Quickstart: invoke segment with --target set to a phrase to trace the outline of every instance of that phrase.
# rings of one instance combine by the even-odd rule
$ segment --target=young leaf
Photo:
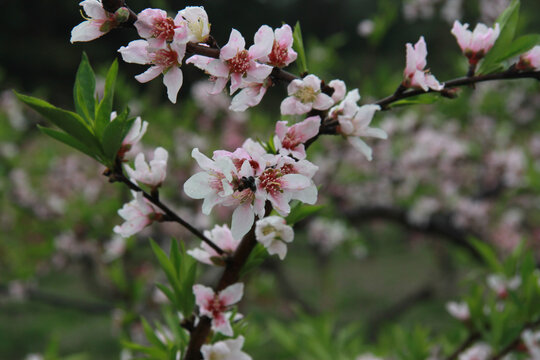
[[[129,129],[129,124],[128,117],[129,109],[126,109],[121,113],[114,119],[107,124],[103,133],[102,140],[102,146],[104,150],[105,154],[107,158],[110,162],[114,162],[117,154],[122,144],[122,142],[126,132],[126,128]]]
[[[63,132],[59,131],[49,128],[37,125],[39,130],[43,133],[51,137],[56,140],[61,142],[89,156],[99,161],[98,157],[85,145],[69,135]]]
[[[477,251],[482,257],[488,266],[495,272],[503,272],[503,267],[498,258],[494,250],[487,244],[483,242],[471,237],[469,240],[471,244]]]
[[[416,96],[415,96],[409,99],[404,99],[394,102],[391,106],[392,108],[402,106],[412,105],[425,104],[431,104],[436,102],[440,99],[440,95],[435,93],[425,93],[427,94],[423,94]]]
[[[500,65],[499,58],[504,58],[505,53],[512,43],[519,18],[520,0],[514,0],[503,13],[499,17],[496,22],[499,24],[500,29],[500,33],[498,38],[491,50],[487,53],[478,70],[478,74],[487,74],[496,70]]]
[[[102,154],[100,147],[96,140],[94,135],[87,126],[82,118],[76,113],[58,108],[43,100],[33,97],[15,93],[20,100],[31,107],[54,124],[71,136],[88,147],[89,150],[96,154]]]
[[[98,106],[96,112],[95,128],[95,132],[98,137],[101,137],[105,129],[110,121],[110,115],[112,111],[114,90],[115,85],[118,71],[118,61],[115,59],[108,71],[106,78],[105,88],[103,97]]]
[[[293,206],[289,214],[286,218],[286,222],[291,226],[302,220],[307,217],[321,210],[325,206],[321,205],[307,205],[299,203],[297,206]]]
[[[95,92],[95,76],[88,59],[87,55],[83,51],[82,59],[77,72],[73,91],[74,93],[74,101],[76,112],[85,120],[88,125],[92,125],[94,121],[95,111],[95,100],[94,96]]]
[[[535,45],[540,44],[540,35],[536,34],[529,34],[520,37],[514,40],[505,50],[495,61],[500,62],[504,61],[513,57],[524,53],[533,48]]]
[[[298,53],[298,57],[297,57],[299,73],[302,74],[308,71],[306,57],[303,42],[300,24],[298,20],[294,28],[293,35],[293,49]]]

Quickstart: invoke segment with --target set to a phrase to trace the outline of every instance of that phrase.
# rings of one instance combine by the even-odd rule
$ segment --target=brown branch
[[[525,323],[522,328],[517,337],[511,342],[497,353],[493,355],[490,359],[491,360],[497,360],[501,359],[506,355],[517,348],[521,343],[522,342],[521,335],[525,330],[536,327],[540,325],[540,318],[537,319],[537,320]]]
[[[453,360],[457,359],[460,354],[469,347],[475,342],[481,338],[480,334],[476,332],[470,334],[445,360]]]
[[[440,93],[441,95],[445,95],[449,89],[457,88],[458,87],[471,85],[482,82],[498,80],[505,80],[527,78],[532,78],[540,80],[540,71],[529,71],[519,72],[514,69],[514,67],[512,67],[506,71],[492,74],[465,77],[449,80],[444,83],[444,89],[440,91],[432,90],[425,91],[421,89],[412,89],[402,92],[397,92],[392,95],[377,101],[374,104],[380,105],[382,110],[388,110],[390,104],[403,99],[427,93]]]

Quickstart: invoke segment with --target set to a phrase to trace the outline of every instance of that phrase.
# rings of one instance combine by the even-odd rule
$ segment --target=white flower
[[[100,37],[109,31],[117,25],[115,15],[104,10],[100,0],[84,0],[78,4],[83,7],[84,11],[89,18],[72,29],[70,43],[78,42],[84,42],[93,40]]]
[[[466,321],[470,319],[470,313],[469,308],[467,303],[463,302],[457,303],[459,302],[447,302],[446,307],[447,311],[455,318],[462,321]]]
[[[146,132],[147,131],[148,123],[147,121],[142,121],[140,117],[137,117],[133,123],[129,131],[126,135],[122,142],[122,146],[118,153],[118,157],[121,159],[126,158],[131,158],[135,154],[131,151],[134,147],[141,139]],[[111,122],[117,116],[116,112],[111,112]]]
[[[459,355],[459,360],[488,360],[489,356],[490,356],[492,351],[491,347],[487,344],[483,343],[479,343],[474,345]]]
[[[244,342],[244,336],[240,336],[236,339],[231,339],[223,341],[220,341],[210,345],[203,345],[201,348],[201,352],[204,360],[251,360],[250,356],[241,350],[243,346]]]
[[[284,218],[277,216],[268,216],[256,222],[255,232],[257,241],[264,245],[270,255],[277,254],[282,261],[285,257],[287,252],[287,245],[285,244],[292,242],[294,237],[294,232],[291,226],[287,225]]]
[[[509,279],[502,275],[496,274],[492,274],[487,277],[487,282],[489,287],[496,293],[499,298],[504,299],[508,296],[508,290],[516,290],[521,284],[521,276],[517,275]]]
[[[526,346],[530,356],[531,356],[531,360],[540,360],[540,331],[533,332],[529,328],[522,333],[522,339]]]
[[[280,107],[282,115],[291,115],[295,114],[299,115],[307,113],[313,109],[320,110],[325,110],[330,108],[334,103],[331,97],[321,92],[321,81],[316,75],[309,75],[302,79],[295,79],[288,85],[287,89],[289,97],[283,100]]]
[[[336,118],[339,122],[339,132],[344,135],[352,146],[365,155],[368,160],[372,161],[372,149],[359,137],[373,137],[382,139],[386,139],[387,135],[385,131],[378,128],[374,128],[369,126],[373,118],[376,111],[380,110],[380,106],[372,104],[358,106],[357,102],[361,99],[357,89],[348,92],[343,101],[338,105],[332,108],[329,113],[332,117]]]
[[[146,163],[144,153],[139,153],[135,159],[135,167],[134,171],[129,165],[125,165],[125,169],[129,176],[137,181],[153,188],[160,187],[166,176],[168,153],[163,147],[157,147],[154,152],[154,158],[149,163]]]
[[[188,41],[193,42],[203,42],[207,40],[210,33],[210,25],[207,14],[203,7],[189,6],[179,12],[180,15],[186,20],[188,29]]]
[[[402,84],[403,86],[408,87],[420,88],[427,92],[430,89],[437,91],[443,90],[444,85],[440,84],[437,80],[429,71],[425,70],[427,63],[426,59],[427,53],[427,47],[423,35],[414,46],[410,43],[406,43],[406,66],[404,72],[404,80]]]

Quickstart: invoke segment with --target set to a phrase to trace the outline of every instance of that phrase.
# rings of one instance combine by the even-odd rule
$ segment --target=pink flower
[[[344,100],[338,105],[332,108],[329,113],[331,117],[336,118],[339,123],[339,127],[338,131],[345,136],[350,144],[359,151],[365,155],[368,160],[372,161],[372,149],[359,137],[373,137],[383,139],[387,139],[387,134],[381,129],[377,128],[373,128],[369,126],[376,111],[380,110],[379,105],[370,104],[359,107],[356,103],[361,99],[357,89],[348,92]]]
[[[187,25],[183,17],[179,14],[173,19],[167,16],[167,14],[164,10],[158,9],[149,9],[144,10],[138,14],[137,19],[134,25],[141,37],[148,40],[148,44],[154,48],[163,48],[167,42],[169,43],[173,42],[186,43],[188,34],[187,31]]]
[[[197,43],[201,42],[205,42],[208,38],[210,33],[210,25],[207,14],[203,7],[189,6],[178,12],[184,18],[187,23],[188,33],[188,41]]]
[[[536,46],[524,54],[521,55],[518,63],[516,67],[520,70],[536,70],[536,71],[540,70],[540,46]]]
[[[201,243],[201,247],[190,250],[186,252],[200,262],[210,265],[224,265],[223,257],[233,254],[240,242],[240,239],[235,239],[227,225],[220,226],[216,225],[211,231],[205,231],[204,235],[227,253],[223,255],[218,254],[214,249],[204,242]]]
[[[403,86],[410,87],[420,88],[426,91],[432,89],[437,91],[442,90],[444,86],[439,83],[434,76],[425,70],[426,64],[427,49],[425,41],[422,35],[417,43],[413,47],[411,43],[406,43],[406,67],[404,71],[404,77]]]
[[[295,61],[297,57],[297,53],[292,49],[293,41],[292,29],[289,25],[285,24],[280,28],[273,31],[269,26],[265,25],[261,26],[255,35],[255,42],[257,43],[270,44],[270,47],[266,46],[265,49],[257,59],[262,62],[275,67],[284,67]]]
[[[274,137],[274,142],[276,149],[282,155],[291,155],[300,160],[306,158],[305,148],[304,143],[318,134],[321,121],[320,116],[315,116],[305,119],[305,120],[290,127],[287,127],[287,121],[278,121],[276,124],[276,134]]]
[[[283,100],[281,104],[281,115],[299,115],[307,113],[313,109],[320,110],[325,110],[330,108],[334,103],[331,97],[321,92],[321,81],[316,75],[309,75],[302,79],[295,79],[289,84],[287,89],[289,97]]]
[[[185,52],[185,44],[177,42],[173,42],[170,44],[165,43],[162,47],[151,47],[148,41],[144,40],[136,40],[129,43],[127,47],[122,47],[118,50],[126,62],[148,65],[152,65],[148,70],[134,77],[141,83],[148,82],[163,73],[163,80],[164,84],[167,88],[168,98],[172,103],[176,103],[177,95],[183,81],[183,75],[180,68]]]
[[[121,159],[126,158],[130,158],[132,154],[130,152],[137,143],[141,140],[142,136],[146,133],[148,125],[148,121],[142,121],[140,117],[137,117],[133,123],[129,131],[123,140],[121,148],[119,151],[117,156]],[[116,112],[111,113],[111,120],[117,117]]]
[[[268,216],[256,222],[255,232],[257,241],[264,245],[270,255],[277,254],[282,261],[285,257],[287,252],[287,245],[285,244],[292,242],[294,238],[294,232],[291,226],[287,225],[284,218],[277,216]]]
[[[100,0],[84,0],[78,4],[83,7],[84,11],[89,18],[72,29],[70,43],[79,42],[84,42],[93,40],[100,37],[112,29],[117,26],[116,16],[115,15],[104,10]]]
[[[263,203],[267,200],[271,202],[275,210],[282,216],[287,216],[290,212],[290,201],[296,199],[309,204],[314,204],[317,199],[317,189],[310,177],[300,173],[301,169],[307,169],[307,167],[295,167],[296,164],[310,165],[309,175],[313,176],[314,172],[311,168],[318,168],[306,160],[300,162],[296,162],[291,158],[277,155],[274,160],[256,179],[257,185],[256,199]]]
[[[461,321],[466,321],[470,319],[470,313],[469,308],[467,303],[463,302],[459,303],[455,302],[447,302],[446,307],[447,311],[455,318]]]
[[[233,336],[233,331],[228,318],[225,314],[227,308],[236,303],[239,302],[243,295],[243,291],[244,287],[243,283],[237,283],[232,285],[231,285],[216,294],[211,288],[199,284],[193,285],[193,291],[195,295],[195,301],[199,308],[199,312],[200,316],[207,316],[212,319],[212,329],[227,336]]]
[[[129,237],[139,232],[154,221],[161,219],[162,214],[156,209],[143,197],[142,193],[136,193],[135,199],[123,206],[117,213],[126,221],[122,225],[114,227],[113,231],[118,234],[124,237]]]
[[[219,59],[212,59],[204,56],[196,55],[189,58],[185,63],[192,63],[197,67],[205,71],[215,78],[215,84],[212,93],[217,93],[223,90],[230,77],[231,80],[230,93],[232,94],[241,87],[243,81],[250,83],[263,83],[265,79],[269,76],[272,70],[270,66],[258,63],[255,60],[263,54],[268,44],[259,43],[256,38],[255,44],[250,47],[249,51],[245,49],[245,41],[241,34],[235,29],[233,29],[230,36],[229,41],[221,50]]]
[[[500,33],[499,25],[497,22],[494,28],[489,28],[484,24],[481,23],[477,24],[473,32],[468,30],[469,24],[462,25],[459,21],[455,20],[451,33],[455,36],[464,55],[469,59],[469,64],[476,65],[480,59],[484,57],[487,52],[492,48]]]
[[[125,169],[130,178],[134,179],[139,182],[151,187],[155,189],[161,185],[166,176],[168,153],[163,147],[157,147],[154,152],[154,158],[149,163],[146,163],[144,153],[139,153],[135,159],[135,168],[134,170],[126,164]]]
[[[249,355],[242,351],[243,344],[244,344],[244,336],[240,336],[236,339],[231,339],[217,342],[213,344],[209,345],[203,345],[201,348],[201,352],[204,360],[250,360],[252,359]]]

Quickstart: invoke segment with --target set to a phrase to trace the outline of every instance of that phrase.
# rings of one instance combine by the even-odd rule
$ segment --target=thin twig
[[[205,236],[202,232],[183,219],[168,207],[164,204],[161,201],[157,195],[153,195],[148,193],[132,182],[122,173],[115,172],[114,180],[121,182],[128,186],[132,190],[137,192],[141,192],[143,196],[153,204],[163,211],[169,219],[180,224],[190,231],[193,234],[199,238],[208,245],[219,254],[222,255],[226,252],[218,246],[212,241]]]

